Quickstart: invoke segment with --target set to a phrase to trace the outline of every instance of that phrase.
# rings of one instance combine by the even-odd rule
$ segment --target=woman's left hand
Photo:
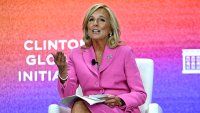
[[[108,96],[101,99],[105,100],[105,102],[104,103],[110,107],[118,106],[122,106],[121,98],[120,98],[117,96],[112,95],[108,95]]]

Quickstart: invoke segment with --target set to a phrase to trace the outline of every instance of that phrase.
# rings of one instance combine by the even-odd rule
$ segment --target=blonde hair
[[[107,41],[107,43],[108,47],[113,48],[117,47],[119,45],[120,39],[120,30],[118,22],[116,17],[111,9],[107,6],[103,4],[96,4],[92,6],[86,14],[84,18],[83,25],[83,27],[82,28],[84,33],[83,40],[85,42],[85,46],[88,47],[90,47],[92,44],[92,42],[89,36],[88,35],[88,26],[87,28],[89,18],[97,9],[101,8],[105,9],[108,13],[110,18],[111,31],[112,33],[108,35],[110,35]]]

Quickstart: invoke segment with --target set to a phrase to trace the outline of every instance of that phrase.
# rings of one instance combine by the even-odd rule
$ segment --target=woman
[[[59,74],[58,89],[61,97],[64,97],[74,95],[79,84],[82,88],[84,95],[104,94],[108,94],[108,96],[102,99],[105,99],[105,103],[100,104],[96,104],[91,106],[81,100],[76,101],[73,105],[71,109],[72,113],[123,113],[127,112],[132,113],[140,113],[138,106],[142,105],[146,99],[146,94],[143,87],[139,72],[137,68],[134,55],[130,47],[123,45],[120,41],[119,33],[120,33],[118,22],[115,16],[109,7],[103,4],[95,4],[90,8],[85,17],[83,23],[83,29],[84,35],[83,39],[85,43],[85,46],[78,48],[74,49],[69,56],[68,62],[66,64],[66,58],[62,52],[58,52],[55,54],[53,54],[55,62],[59,70]]]

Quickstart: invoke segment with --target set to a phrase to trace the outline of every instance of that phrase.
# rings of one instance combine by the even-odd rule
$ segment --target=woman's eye
[[[89,21],[93,21],[95,19],[91,18],[90,17]]]
[[[105,22],[105,19],[99,19],[104,22]]]

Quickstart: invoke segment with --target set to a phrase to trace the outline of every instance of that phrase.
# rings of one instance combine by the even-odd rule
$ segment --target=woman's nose
[[[93,24],[93,25],[97,26],[98,24],[98,20],[95,20]]]

